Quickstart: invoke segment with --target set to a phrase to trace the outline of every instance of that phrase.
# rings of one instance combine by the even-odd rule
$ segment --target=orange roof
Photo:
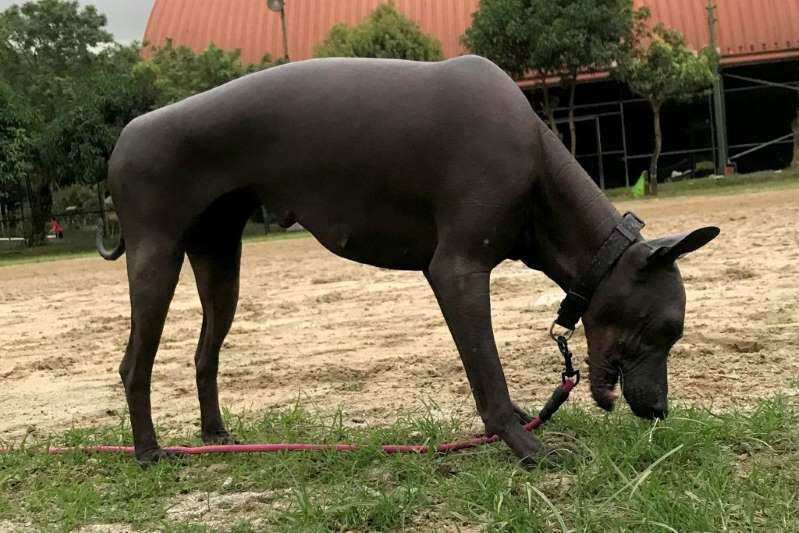
[[[226,49],[241,49],[244,62],[258,62],[266,52],[277,58],[282,56],[282,40],[279,15],[266,9],[266,0],[155,0],[145,34],[145,41],[152,45],[161,45],[170,37],[177,45],[186,45],[199,52],[212,43]],[[719,22],[717,32],[723,63],[740,63],[799,57],[799,0],[715,0]],[[310,58],[316,44],[323,40],[333,25],[342,22],[352,25],[359,23],[376,7],[385,0],[286,0],[286,12],[290,59],[297,60]],[[471,15],[477,8],[480,0],[394,0],[398,9],[420,24],[423,30],[436,36],[442,43],[445,56],[452,57],[465,53],[459,39],[471,22]],[[705,0],[634,0],[637,6],[646,5],[651,9],[653,22],[661,22],[682,32],[694,48],[703,48],[709,42]]]
[[[162,45],[168,37],[177,45],[186,45],[198,52],[204,50],[211,42],[224,49],[241,49],[243,61],[256,63],[268,52],[275,59],[283,56],[280,14],[267,10],[266,0],[155,0],[145,34],[145,41],[152,45]],[[342,22],[352,25],[360,23],[384,0],[286,0],[286,17],[289,55],[292,61],[312,58],[314,47],[325,38],[333,25]],[[420,24],[422,30],[436,36],[442,43],[445,56],[452,57],[464,53],[459,39],[471,23],[471,15],[477,8],[479,0],[394,0],[398,9]]]
[[[721,61],[725,64],[747,63],[794,57],[799,57],[799,0],[715,0],[717,24],[717,44],[721,52]],[[695,50],[708,46],[709,40],[706,0],[634,0],[637,6],[646,5],[651,9],[653,22],[661,22],[680,31]]]

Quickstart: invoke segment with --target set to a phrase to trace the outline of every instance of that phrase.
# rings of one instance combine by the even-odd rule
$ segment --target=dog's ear
[[[647,258],[647,265],[660,265],[673,263],[680,256],[694,251],[705,245],[719,235],[720,231],[718,227],[711,226],[698,229],[691,232],[647,241],[647,245],[652,249]]]

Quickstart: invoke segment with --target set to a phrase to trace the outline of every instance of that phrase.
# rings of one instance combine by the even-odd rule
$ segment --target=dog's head
[[[685,310],[685,292],[681,275],[676,265],[676,259],[705,245],[718,235],[719,228],[705,227],[686,234],[648,241],[639,241],[629,247],[597,288],[583,319],[588,344],[591,387],[593,398],[602,407],[610,411],[618,395],[614,388],[621,377],[623,395],[636,415],[647,418],[664,418],[667,413],[667,360],[670,349],[682,335]]]

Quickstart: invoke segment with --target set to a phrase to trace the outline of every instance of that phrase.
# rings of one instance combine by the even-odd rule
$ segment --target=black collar
[[[640,230],[645,226],[644,222],[631,212],[626,212],[622,218],[594,256],[588,270],[582,274],[575,287],[568,291],[567,296],[562,300],[555,323],[571,332],[575,329],[577,323],[588,308],[591,298],[599,284],[608,273],[627,248],[637,240]]]

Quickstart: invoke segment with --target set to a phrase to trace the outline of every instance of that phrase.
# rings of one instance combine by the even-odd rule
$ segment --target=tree
[[[0,183],[7,192],[16,183],[27,198],[32,222],[28,228],[27,241],[32,246],[45,242],[45,228],[52,210],[52,187],[74,184],[93,184],[105,181],[110,154],[122,128],[133,118],[161,106],[219,85],[247,73],[273,65],[268,55],[259,65],[242,65],[238,51],[225,51],[213,45],[199,55],[186,48],[175,48],[170,43],[154,51],[150,60],[142,60],[139,44],[124,46],[112,42],[110,34],[104,30],[105,18],[92,7],[80,8],[77,1],[57,0],[36,0],[0,12],[0,154]]]
[[[26,128],[27,118],[27,112],[23,107],[11,88],[6,84],[0,81],[0,223],[5,224],[11,214],[21,202],[23,194],[22,186],[29,169],[29,159],[32,148],[30,134]]]
[[[472,23],[461,39],[465,47],[474,53],[490,59],[515,79],[519,80],[530,74],[535,75],[538,88],[542,91],[544,99],[543,109],[550,127],[553,131],[558,132],[553,111],[555,106],[551,104],[547,79],[554,73],[549,70],[554,60],[543,57],[543,51],[539,46],[539,39],[545,30],[538,4],[530,0],[481,0],[479,8],[472,16]]]
[[[551,129],[557,131],[553,108],[557,105],[550,100],[548,84],[552,78],[559,78],[569,91],[569,118],[571,153],[576,153],[576,136],[574,116],[574,101],[578,74],[584,71],[605,71],[617,60],[626,42],[631,41],[633,29],[633,17],[632,0],[481,0],[479,9],[473,16],[473,23],[464,36],[462,41],[471,50],[492,60],[517,79],[534,74],[544,98],[543,108]]]
[[[0,68],[6,81],[30,111],[27,122],[30,139],[31,152],[24,181],[31,213],[31,223],[27,237],[30,246],[44,242],[46,225],[52,208],[52,185],[59,180],[59,167],[47,165],[48,138],[44,133],[62,113],[81,98],[75,91],[75,86],[95,65],[98,47],[111,42],[111,36],[104,28],[107,19],[92,6],[80,8],[77,1],[53,0],[39,0],[8,8],[0,14]]]
[[[620,57],[625,43],[633,38],[634,21],[632,0],[560,0],[556,2],[549,0],[535,0],[535,7],[541,15],[542,32],[538,38],[535,55],[537,66],[542,72],[555,72],[569,92],[568,109],[568,118],[570,134],[570,152],[576,154],[577,141],[575,121],[575,98],[578,76],[581,72],[606,72]]]
[[[351,57],[392,58],[425,61],[437,61],[443,59],[442,44],[432,36],[423,32],[416,23],[397,11],[392,1],[378,6],[363,23],[351,28],[342,23],[334,26],[326,39],[317,46],[314,52],[314,57]]]
[[[183,46],[175,47],[170,39],[161,47],[152,49],[151,57],[141,65],[137,67],[139,75],[152,77],[159,105],[164,105],[213,88],[246,74],[274,66],[270,56],[266,55],[258,65],[243,65],[239,50],[226,51],[212,44],[200,54],[195,54],[190,48]],[[149,69],[149,74],[144,73]]]
[[[6,190],[22,183],[28,170],[28,161],[31,148],[30,133],[26,130],[27,112],[22,108],[13,91],[7,84],[0,82],[0,185]]]
[[[698,53],[690,48],[681,34],[658,23],[653,30],[648,29],[642,19],[637,27],[634,43],[619,63],[617,74],[634,92],[647,99],[650,104],[653,114],[655,145],[650,164],[648,192],[657,195],[658,171],[658,161],[662,147],[661,120],[661,108],[666,102],[686,100],[713,84],[715,52],[708,50]]]

